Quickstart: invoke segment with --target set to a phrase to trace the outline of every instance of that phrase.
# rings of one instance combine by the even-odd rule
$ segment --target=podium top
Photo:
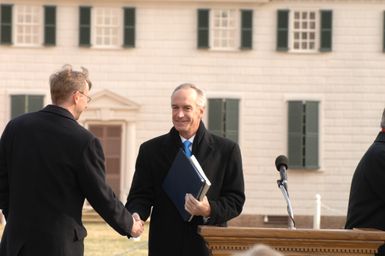
[[[297,229],[273,228],[264,228],[242,227],[225,227],[203,226],[198,226],[198,233],[204,237],[207,236],[234,237],[252,237],[271,238],[300,239],[298,238],[307,239],[314,239],[347,240],[352,240],[371,241],[376,240],[385,242],[385,232],[380,230],[372,229],[355,229],[351,230],[345,229]]]
[[[385,240],[385,232],[378,230],[356,229],[352,230],[338,229],[319,229],[321,230],[308,229],[261,228],[243,227],[228,227],[198,226],[198,232],[206,241],[211,251],[213,256],[229,256],[238,251],[246,250],[252,246],[259,243],[268,245],[280,251],[286,255],[293,256],[322,256],[326,255],[331,256],[372,256],[378,251],[378,247],[384,244]]]

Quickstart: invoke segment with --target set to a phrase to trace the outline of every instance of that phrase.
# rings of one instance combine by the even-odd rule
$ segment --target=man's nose
[[[184,111],[181,109],[179,109],[177,113],[178,118],[179,117],[183,117],[184,115]]]

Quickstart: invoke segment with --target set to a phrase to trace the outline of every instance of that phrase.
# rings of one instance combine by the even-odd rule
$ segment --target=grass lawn
[[[85,246],[85,256],[147,256],[148,225],[146,222],[145,231],[139,240],[135,240],[129,239],[120,235],[105,223],[86,223],[85,226],[87,230],[88,234],[84,242]],[[0,223],[0,237],[4,228]]]

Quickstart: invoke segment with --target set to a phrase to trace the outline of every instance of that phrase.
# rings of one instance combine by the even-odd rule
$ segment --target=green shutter
[[[14,118],[26,112],[26,95],[12,95],[11,98],[11,118]]]
[[[288,51],[288,46],[289,26],[289,10],[278,10],[277,15],[277,43],[276,47],[277,51]]]
[[[54,6],[44,6],[44,45],[55,45],[56,43],[56,7]]]
[[[304,152],[303,143],[303,105],[302,101],[289,101],[288,104],[288,152],[289,168],[303,168],[303,163],[304,161],[303,156]]]
[[[238,142],[239,138],[239,99],[226,99],[225,104],[225,137],[230,139],[236,142]]]
[[[252,27],[253,19],[253,11],[251,10],[241,10],[241,49],[252,49],[252,39],[253,31]]]
[[[80,17],[79,18],[79,45],[82,46],[91,46],[91,7],[87,7],[81,6],[79,10]]]
[[[221,99],[209,99],[208,102],[208,128],[212,133],[220,136],[224,136],[223,132],[224,128],[223,118],[224,108],[223,100]]]
[[[198,26],[197,43],[197,47],[200,48],[204,49],[205,48],[209,48],[209,10],[207,9],[198,9]]]
[[[124,8],[124,39],[123,46],[126,47],[135,47],[135,22],[136,24],[135,8]]]
[[[385,10],[383,13],[383,52],[385,52]]]
[[[332,50],[332,11],[330,10],[323,10],[320,12],[321,16],[321,20],[320,39],[320,51],[323,52],[327,52]]]
[[[307,101],[305,107],[305,121],[306,119],[305,126],[305,168],[314,169],[319,168],[319,160],[318,162],[319,156],[319,103],[314,101]]]
[[[0,7],[0,44],[12,44],[12,5],[4,4],[3,3]]]
[[[29,95],[27,98],[27,112],[33,112],[41,110],[43,108],[44,96],[42,95]]]

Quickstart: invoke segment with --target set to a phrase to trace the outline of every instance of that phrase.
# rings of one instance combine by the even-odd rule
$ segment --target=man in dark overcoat
[[[123,236],[139,236],[143,230],[143,223],[128,212],[106,183],[103,151],[99,140],[87,130],[78,124],[77,120],[91,99],[88,95],[91,88],[91,84],[86,71],[73,71],[71,65],[66,65],[62,70],[52,75],[50,79],[51,96],[53,105],[49,105],[37,112],[22,115],[10,121],[7,125],[1,137],[0,144],[0,209],[2,209],[7,221],[1,240],[0,251],[0,256],[82,256],[84,251],[83,241],[87,234],[82,222],[82,208],[86,199],[108,224]]]
[[[206,256],[210,254],[202,237],[197,232],[197,225],[212,225],[225,226],[227,221],[241,214],[245,199],[241,154],[238,144],[228,139],[214,135],[207,130],[202,121],[205,108],[206,97],[202,90],[191,84],[182,84],[173,91],[171,101],[173,128],[166,134],[147,141],[140,146],[136,164],[136,168],[131,188],[126,205],[130,212],[137,212],[144,221],[151,215],[149,235],[149,256]],[[192,144],[189,149],[199,162],[212,185],[207,194],[200,202],[190,194],[185,196],[185,209],[195,217],[189,222],[183,220],[177,209],[162,188],[163,181],[176,155],[186,140],[189,140]]]

